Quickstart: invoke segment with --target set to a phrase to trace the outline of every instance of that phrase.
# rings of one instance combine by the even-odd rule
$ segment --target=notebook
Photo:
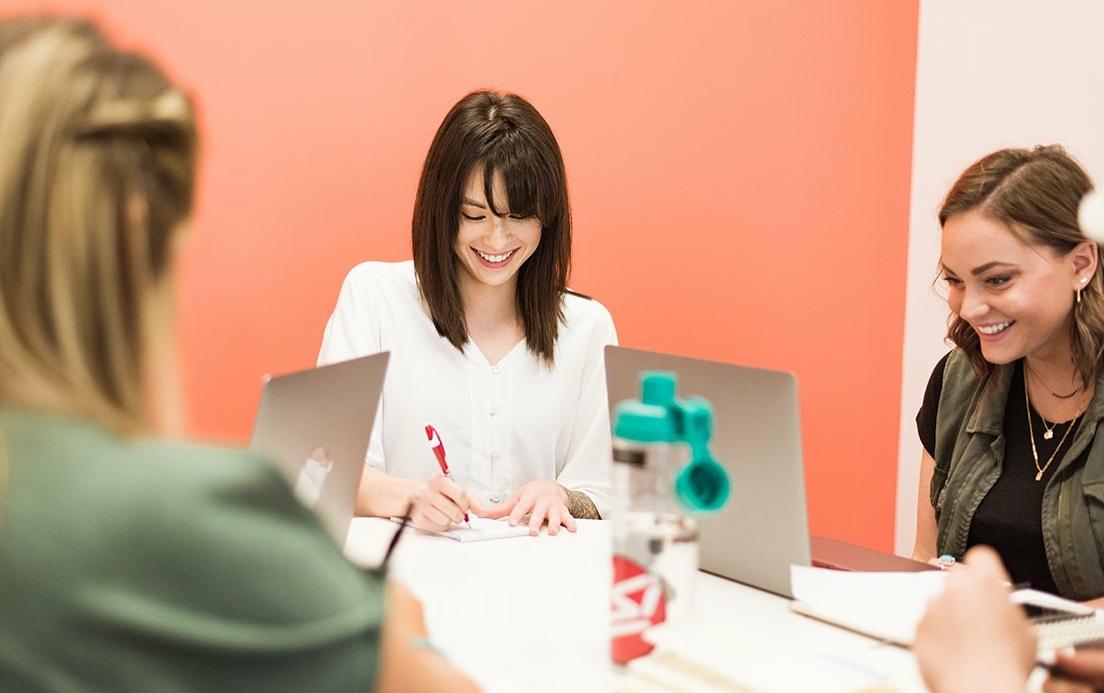
[[[511,527],[505,519],[497,520],[472,516],[469,523],[470,527],[462,525],[454,525],[443,531],[435,531],[416,528],[418,531],[443,537],[461,542],[473,542],[499,539],[529,535],[529,529],[527,524],[521,524]],[[401,518],[392,516],[391,520],[395,522],[401,522]]]
[[[941,571],[908,572],[904,573],[845,571],[799,566],[791,566],[791,578],[794,601],[790,603],[793,611],[882,640],[906,646],[911,645],[918,624],[930,600],[943,591],[947,574]]]
[[[869,693],[876,690],[913,690],[910,681],[901,681],[900,661],[889,648],[873,649],[855,639],[840,641],[802,631],[760,629],[722,619],[697,619],[680,623],[665,623],[649,629],[643,637],[657,648],[651,654],[631,661],[627,666],[629,685],[621,685],[618,691],[689,691],[709,693],[816,691],[820,693]]]
[[[943,591],[948,573],[941,571],[896,573],[888,572],[868,573],[839,571],[793,565],[791,569],[794,598],[790,608],[795,612],[898,645],[911,646],[918,625],[930,600]],[[1011,592],[1010,601],[1024,607],[1034,621],[1038,643],[1037,651],[1043,653],[1064,647],[1104,640],[1104,613],[1070,600],[1036,590],[1022,589]]]
[[[1036,625],[1037,651],[1041,654],[1076,646],[1104,643],[1104,611],[1095,609],[1092,614],[1085,616],[1073,616],[1062,618],[1050,618]]]

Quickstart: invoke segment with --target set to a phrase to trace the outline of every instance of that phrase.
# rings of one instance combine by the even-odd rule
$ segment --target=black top
[[[968,535],[967,548],[981,544],[992,546],[1001,556],[1013,582],[1028,582],[1032,588],[1053,593],[1058,592],[1047,561],[1042,535],[1042,496],[1048,480],[1061,463],[1063,452],[1048,467],[1041,481],[1035,481],[1037,471],[1032,453],[1027,421],[1022,360],[1017,361],[1008,394],[1003,421],[1005,448],[1001,474],[975,512]],[[924,448],[934,458],[937,412],[948,353],[936,366],[929,381],[922,406],[917,416],[918,432]],[[1062,423],[1054,427],[1052,439],[1044,439],[1045,427],[1042,419],[1032,406],[1032,424],[1040,466],[1046,465],[1065,435],[1071,423]],[[1062,445],[1062,451],[1068,450],[1076,431],[1071,431]],[[1087,447],[1078,458],[1077,464],[1084,464],[1088,454]]]

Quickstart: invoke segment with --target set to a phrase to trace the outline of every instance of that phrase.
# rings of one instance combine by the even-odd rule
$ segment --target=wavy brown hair
[[[503,215],[493,197],[493,173],[500,170],[505,180],[509,214],[538,217],[543,231],[537,248],[518,271],[516,304],[529,350],[547,364],[553,363],[570,265],[571,245],[571,220],[564,165],[558,143],[544,118],[521,96],[479,90],[464,97],[449,111],[432,141],[422,171],[414,207],[412,227],[413,257],[419,288],[438,333],[460,351],[469,339],[458,278],[459,269],[454,247],[459,227],[464,186],[470,173],[481,168],[486,199],[492,213]]]
[[[1046,247],[1064,255],[1087,240],[1078,225],[1078,209],[1083,196],[1093,188],[1092,181],[1082,167],[1061,146],[1052,145],[1025,149],[1003,149],[987,155],[967,168],[950,189],[939,211],[939,220],[942,228],[951,217],[978,209],[992,219],[1002,222],[1022,241],[1030,245]],[[1104,289],[1099,266],[1089,282],[1083,289],[1081,302],[1074,304],[1070,333],[1073,361],[1084,383],[1090,384],[1096,381],[1101,350],[1104,345]],[[969,323],[953,313],[949,321],[948,338],[967,354],[978,375],[987,374],[993,367],[982,356],[979,337]]]
[[[193,111],[189,100],[147,58],[115,49],[91,23],[72,19],[8,19],[0,23],[0,220],[0,404],[78,415],[121,433],[150,430],[155,408],[150,380],[154,324],[163,320],[161,297],[168,280],[174,236],[192,209],[196,140]]]

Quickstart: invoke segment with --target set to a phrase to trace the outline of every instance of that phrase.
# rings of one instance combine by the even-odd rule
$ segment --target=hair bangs
[[[525,140],[515,131],[500,139],[483,160],[483,178],[484,192],[490,210],[498,216],[513,215],[520,217],[537,217],[543,225],[549,224],[560,204],[558,197],[562,187],[554,171],[543,165],[538,150]],[[504,180],[507,198],[503,207],[494,199],[493,182],[495,170],[501,172]]]

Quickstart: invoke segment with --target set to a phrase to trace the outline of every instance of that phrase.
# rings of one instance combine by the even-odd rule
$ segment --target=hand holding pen
[[[445,450],[439,434],[432,426],[427,424],[425,428],[426,440],[440,467],[442,473],[430,475],[424,484],[419,487],[412,499],[411,521],[416,527],[436,531],[446,530],[450,525],[465,522],[470,524],[468,512],[472,504],[467,494],[454,480],[449,473]]]
[[[428,443],[437,460],[439,466],[443,475],[455,483],[455,480],[450,473],[448,468],[445,449],[438,432],[434,429],[432,425],[426,424],[425,431]],[[464,522],[470,526],[470,521],[469,514],[465,508],[463,516]]]

